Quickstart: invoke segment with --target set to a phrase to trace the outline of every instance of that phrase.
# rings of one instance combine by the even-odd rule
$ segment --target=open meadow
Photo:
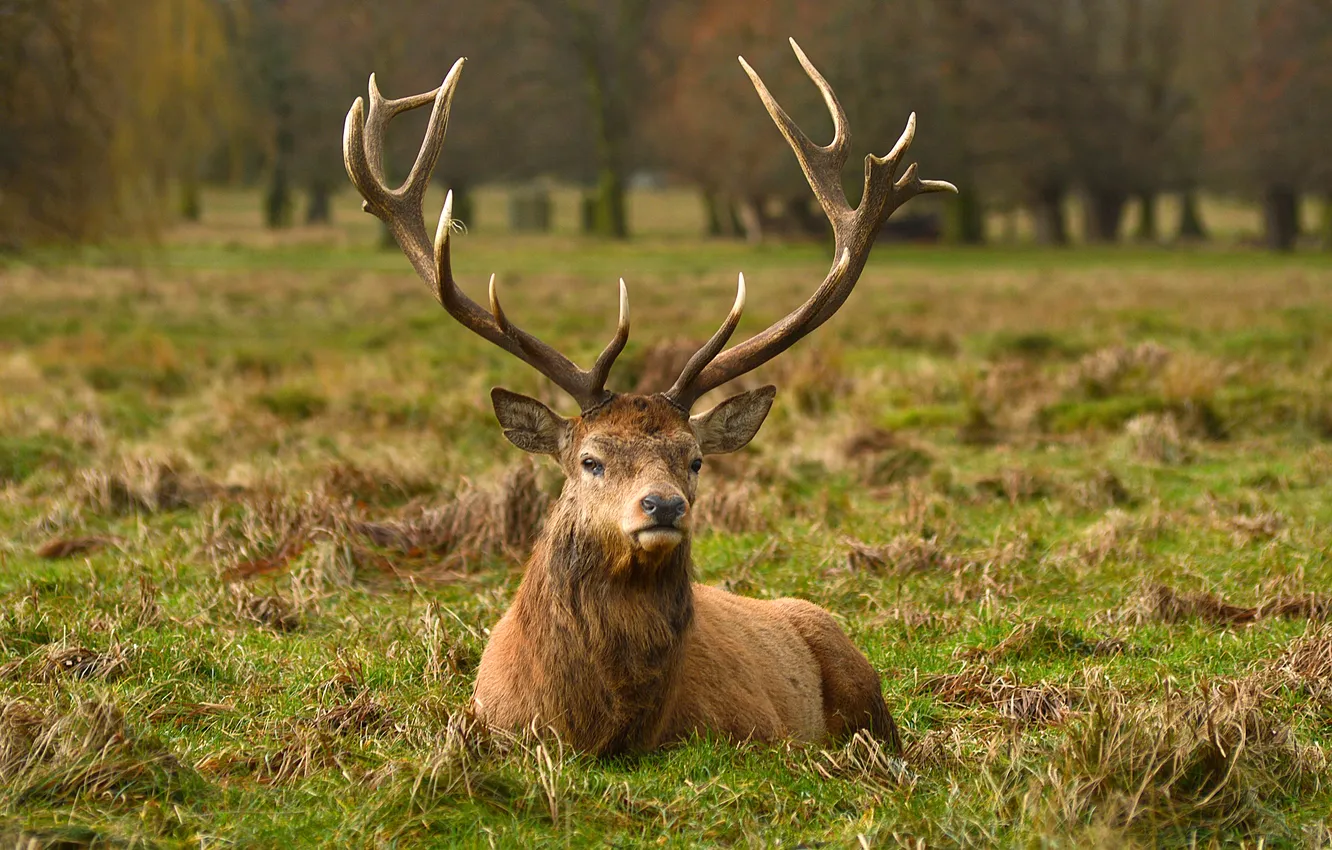
[[[518,587],[522,560],[561,481],[553,462],[532,462],[502,438],[487,393],[498,384],[570,409],[533,371],[454,324],[395,250],[374,250],[375,222],[349,211],[344,193],[334,226],[272,235],[259,229],[251,197],[208,199],[205,224],[174,229],[153,253],[62,256],[0,266],[0,846],[35,847],[876,846],[1332,846],[1332,256],[1260,254],[1233,248],[958,249],[880,244],[844,311],[807,340],[741,384],[777,383],[774,411],[749,448],[705,465],[694,548],[699,580],[757,597],[802,596],[828,608],[879,671],[905,742],[901,759],[866,739],[810,747],[694,740],[656,754],[595,760],[542,740],[487,733],[466,710],[485,637]],[[675,363],[726,314],[743,270],[750,300],[736,340],[757,332],[804,300],[827,271],[827,249],[697,240],[667,211],[657,231],[627,244],[500,233],[485,220],[453,244],[459,281],[479,299],[489,272],[498,272],[509,316],[586,364],[614,329],[617,277],[628,283],[635,330],[610,386],[663,390]]]

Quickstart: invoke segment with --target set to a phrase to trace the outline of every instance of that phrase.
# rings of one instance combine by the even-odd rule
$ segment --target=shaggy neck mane
[[[585,527],[574,504],[561,499],[553,511],[535,547],[512,610],[527,639],[536,679],[533,683],[541,717],[577,748],[606,752],[629,750],[647,742],[657,729],[674,693],[683,656],[683,638],[693,619],[690,544],[688,536],[671,553],[657,560],[632,553],[622,539],[608,540]]]

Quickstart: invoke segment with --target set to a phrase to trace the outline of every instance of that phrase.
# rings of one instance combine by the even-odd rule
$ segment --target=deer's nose
[[[655,494],[650,494],[642,499],[640,503],[644,513],[659,525],[668,526],[674,525],[686,512],[687,504],[684,498],[680,496],[663,496]]]

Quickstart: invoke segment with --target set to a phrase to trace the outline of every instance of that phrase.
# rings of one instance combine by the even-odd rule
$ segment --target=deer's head
[[[567,477],[562,498],[574,506],[578,523],[611,547],[631,556],[642,554],[653,560],[670,553],[689,536],[692,510],[706,456],[739,450],[754,437],[771,407],[776,388],[769,386],[732,396],[706,412],[691,416],[663,395],[617,395],[574,418],[564,418],[536,399],[498,388],[492,391],[494,410],[508,440],[526,451],[555,457]]]
[[[344,131],[344,159],[350,178],[365,199],[364,208],[386,222],[401,248],[444,308],[465,327],[526,362],[566,392],[580,405],[580,416],[565,419],[537,400],[498,388],[492,393],[495,411],[506,437],[524,451],[554,456],[568,477],[562,501],[588,530],[629,550],[659,556],[674,551],[689,535],[689,517],[705,455],[739,450],[754,437],[771,406],[776,390],[770,386],[737,395],[698,415],[690,412],[701,396],[775,357],[830,318],[846,300],[859,277],[879,229],[893,211],[918,193],[957,190],[948,182],[919,180],[914,163],[897,179],[898,167],[914,136],[914,113],[894,148],[885,157],[866,156],[864,192],[857,208],[850,207],[840,181],[851,143],[845,114],[829,85],[792,40],[796,56],[821,93],[833,118],[834,138],[827,146],[814,144],[787,116],[749,65],[740,60],[779,130],[790,144],[834,231],[834,262],[824,281],[804,304],[761,333],[723,352],[739,321],[746,298],[742,274],[735,305],[716,333],[689,361],[672,387],[656,395],[617,395],[604,388],[611,368],[627,341],[630,327],[625,283],[620,283],[620,317],[616,334],[589,370],[582,369],[550,346],[511,323],[500,306],[494,275],[490,281],[488,311],[461,292],[451,273],[452,194],[447,195],[432,245],[421,212],[425,191],[442,148],[452,99],[464,62],[459,58],[438,90],[394,100],[384,99],[371,75],[368,113],[359,97],[348,113]],[[422,148],[404,185],[392,190],[384,184],[382,157],[385,126],[397,113],[434,103]]]

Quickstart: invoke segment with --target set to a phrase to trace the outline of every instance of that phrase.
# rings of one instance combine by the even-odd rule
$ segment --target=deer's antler
[[[833,119],[834,137],[827,146],[812,142],[774,99],[763,82],[742,56],[739,60],[776,125],[791,146],[816,197],[832,225],[834,236],[834,260],[826,279],[804,304],[758,335],[724,352],[720,351],[737,324],[744,300],[743,276],[738,300],[717,334],[691,359],[675,384],[665,395],[676,405],[687,410],[703,394],[766,363],[832,317],[847,299],[864,267],[876,236],[889,215],[917,194],[958,190],[950,182],[919,179],[914,162],[896,179],[898,168],[914,137],[916,119],[913,112],[899,140],[885,157],[867,155],[865,162],[864,193],[858,207],[852,209],[841,186],[841,173],[849,154],[850,137],[846,116],[831,87],[792,38],[789,42],[806,73],[819,89]]]
[[[451,103],[465,59],[458,59],[439,88],[429,92],[398,99],[386,99],[380,93],[373,74],[369,81],[369,111],[367,116],[363,100],[357,97],[346,118],[343,143],[344,162],[350,178],[365,200],[362,208],[382,219],[419,275],[429,284],[438,301],[460,324],[532,366],[575,399],[584,411],[603,403],[609,396],[604,386],[610,369],[628,340],[629,322],[627,291],[621,279],[619,323],[615,335],[589,370],[582,370],[560,352],[509,322],[501,308],[493,274],[489,286],[489,313],[463,293],[454,280],[451,269],[452,192],[447,193],[433,243],[428,236],[422,209],[425,193],[445,138]],[[398,114],[431,103],[433,107],[423,142],[406,181],[396,189],[387,187],[383,169],[384,134],[389,121]]]

